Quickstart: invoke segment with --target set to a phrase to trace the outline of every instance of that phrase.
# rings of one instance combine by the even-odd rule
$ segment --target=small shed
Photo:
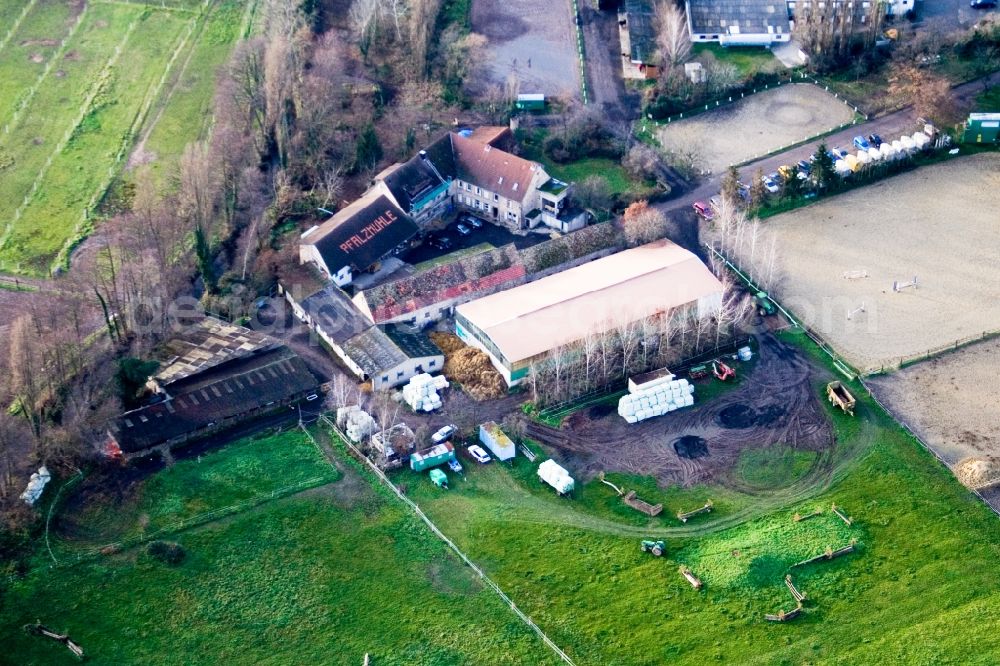
[[[416,453],[413,453],[410,457],[410,466],[413,471],[419,472],[445,464],[450,460],[455,460],[454,446],[450,443],[446,442]]]
[[[536,93],[529,93],[527,94],[519,94],[514,107],[518,110],[527,111],[544,111],[546,107],[546,100],[544,94]]]
[[[514,458],[516,454],[516,448],[513,441],[507,436],[495,422],[491,421],[480,425],[479,439],[493,454],[499,461],[505,461]]]
[[[987,144],[996,143],[1000,140],[1000,113],[971,113],[968,119],[965,131],[963,135],[963,143]]]

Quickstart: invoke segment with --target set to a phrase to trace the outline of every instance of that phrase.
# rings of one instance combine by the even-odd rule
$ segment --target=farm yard
[[[996,381],[996,369],[1000,356],[1000,340],[991,339],[888,374],[867,380],[876,394],[896,416],[914,430],[955,472],[961,482],[971,487],[980,487],[1000,480],[1000,388]],[[995,489],[983,491],[993,505],[1000,509],[1000,492]]]
[[[750,371],[744,363],[737,366],[738,373],[751,372],[737,387],[703,403],[700,385],[695,388],[696,406],[662,418],[651,419],[635,425],[627,424],[612,407],[596,406],[569,416],[561,429],[532,423],[527,426],[529,436],[551,447],[587,480],[602,471],[654,476],[662,486],[724,483],[732,476],[743,452],[751,446],[761,450],[790,444],[814,461],[832,446],[832,436],[815,387],[818,375],[805,358],[772,336],[762,336],[758,359]],[[718,381],[710,378],[703,381],[711,386]],[[821,476],[820,465],[813,472]]]
[[[391,477],[577,664],[736,662],[754,664],[812,661],[960,662],[971,643],[982,655],[1000,651],[993,625],[1000,612],[1000,587],[993,547],[1000,535],[996,518],[854,386],[859,401],[854,419],[820,406],[835,444],[823,453],[831,473],[801,493],[737,489],[717,480],[682,488],[642,474],[609,474],[607,478],[666,508],[651,519],[625,507],[612,489],[595,478],[579,485],[570,498],[560,498],[535,478],[536,465],[519,456],[511,464],[476,465],[463,451],[464,474],[449,473],[452,487],[445,492],[409,469]],[[54,570],[42,566],[12,584],[0,608],[0,641],[25,664],[48,663],[63,656],[64,647],[24,634],[20,625],[37,620],[71,635],[97,664],[160,661],[164,654],[184,654],[186,663],[314,661],[351,662],[370,652],[374,663],[556,663],[555,655],[488,590],[324,428],[312,431],[336,466],[314,487],[169,535],[187,551],[180,564],[164,565],[138,546]],[[267,492],[282,482],[279,468],[307,480],[323,465],[321,456],[300,433],[290,432],[189,453],[170,469],[145,473],[127,483],[119,498],[82,493],[59,512],[62,538],[112,525],[120,507],[128,525],[147,514],[150,529],[170,519]],[[832,370],[804,336],[781,333],[780,348],[816,373],[804,381],[817,393]],[[783,579],[789,573],[805,596],[801,617],[778,627],[763,617],[795,606]],[[778,448],[774,455],[741,460],[763,484],[762,464],[796,473],[797,459]],[[710,498],[717,509],[681,524],[674,512],[699,506]],[[665,539],[667,553],[660,559],[639,551],[639,539]],[[677,570],[685,566],[704,586],[696,591]],[[575,473],[574,461],[557,449],[547,449]],[[828,548],[852,551],[831,561],[822,556]],[[719,396],[723,400],[755,382],[752,373],[741,386]]]
[[[788,84],[751,95],[742,100],[691,117],[661,125],[655,135],[664,149],[678,151],[682,153],[693,152],[696,167],[718,174],[730,165],[743,162],[828,131],[852,120],[856,113],[843,102],[821,88],[811,84]],[[723,125],[728,128],[725,132],[719,130]]]
[[[66,265],[73,246],[94,229],[97,208],[108,187],[120,173],[137,139],[143,144],[142,163],[158,160],[161,171],[180,155],[186,142],[198,138],[207,124],[216,67],[223,62],[233,43],[248,28],[251,0],[175,0],[153,4],[41,0],[12,0],[3,7],[14,18],[3,23],[4,34],[0,39],[0,222],[0,271],[39,276]]]
[[[549,97],[572,99],[579,97],[580,92],[579,63],[571,3],[562,1],[554,5],[522,0],[472,0],[471,20],[472,31],[487,37],[486,78],[490,85],[505,86],[510,73],[517,76],[521,93],[542,93]]]
[[[1000,301],[996,297],[996,285],[1000,283],[1000,267],[996,260],[996,211],[1000,203],[1000,156],[988,153],[955,159],[892,178],[768,220],[767,225],[777,237],[780,289],[775,289],[783,304],[820,334],[860,371],[871,372],[899,366],[900,362],[1000,328]],[[917,277],[917,286],[893,292],[893,282],[909,282]],[[847,319],[847,313],[863,305],[866,310]]]

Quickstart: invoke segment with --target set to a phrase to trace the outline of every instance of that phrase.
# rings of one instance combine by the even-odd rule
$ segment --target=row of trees
[[[630,376],[655,369],[673,365],[731,342],[752,310],[752,302],[727,279],[724,283],[724,295],[718,312],[702,311],[693,306],[674,310],[635,321],[609,321],[576,343],[556,348],[529,366],[526,384],[535,403],[542,406],[561,403],[589,393],[622,383]]]

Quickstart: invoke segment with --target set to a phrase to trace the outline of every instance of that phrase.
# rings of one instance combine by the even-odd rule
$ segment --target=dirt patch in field
[[[1000,363],[1000,339],[993,339],[868,381],[877,397],[885,403],[898,419],[907,424],[954,470],[961,481],[971,487],[978,487],[994,479],[1000,481],[1000,466],[996,463],[1000,457],[1000,385],[995,378]]]
[[[43,47],[53,47],[58,45],[60,41],[53,39],[31,39],[19,42],[19,46],[24,47],[40,46]]]
[[[59,69],[54,72],[54,76],[57,78],[65,78],[66,74],[65,70],[64,70]]]
[[[657,136],[664,148],[686,152],[694,152],[698,166],[714,173],[720,172],[730,165],[739,163],[820,134],[851,120],[855,112],[831,94],[812,84],[788,84],[749,96],[742,100],[701,114],[691,118],[672,122],[660,128]]]
[[[965,157],[910,172],[771,219],[767,224],[777,237],[780,286],[776,291],[782,303],[820,333],[855,366],[865,371],[896,367],[902,359],[921,356],[961,339],[1000,329],[1000,299],[996,298],[1000,277],[1000,236],[996,235],[1000,203],[1000,154],[990,153]],[[909,282],[916,276],[918,287],[893,292],[893,282]],[[863,305],[866,311],[847,319],[847,313]]]
[[[806,450],[822,451],[832,445],[832,432],[813,385],[817,372],[804,357],[769,334],[761,334],[758,360],[747,379],[738,387],[706,403],[636,424],[630,425],[614,412],[598,416],[589,410],[574,414],[558,429],[531,422],[526,422],[526,434],[557,450],[575,474],[587,479],[603,471],[655,476],[663,485],[676,484],[688,485],[714,480],[725,482],[744,448],[778,444]]]
[[[39,64],[44,63],[45,59],[43,55],[39,53],[32,53],[29,58],[32,63]]]
[[[76,50],[72,50],[67,52],[64,56],[64,60],[70,62],[75,62],[81,60],[79,52],[75,51]]]
[[[480,92],[488,86],[495,84],[504,85],[509,75],[514,74],[519,81],[521,93],[538,93],[565,98],[576,98],[580,91],[575,30],[570,2],[560,2],[553,5],[529,0],[473,0],[471,14],[472,31],[488,38],[485,75],[475,92]]]

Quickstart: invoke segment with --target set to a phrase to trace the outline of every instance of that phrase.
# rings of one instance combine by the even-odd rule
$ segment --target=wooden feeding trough
[[[838,381],[832,381],[827,386],[827,394],[829,402],[853,417],[856,401],[854,397],[842,382]]]
[[[682,576],[691,584],[694,589],[699,590],[702,588],[702,581],[696,576],[693,573],[689,568],[682,566],[679,570]]]
[[[60,634],[39,623],[24,625],[23,629],[27,634],[42,636],[64,644],[77,658],[83,659],[84,653],[82,648],[65,634]]]
[[[854,551],[856,542],[853,538],[848,545],[836,550],[828,547],[824,553],[792,565],[792,568],[809,564],[823,560],[831,560]]]
[[[622,497],[623,502],[627,505],[649,516],[654,517],[660,514],[663,508],[662,504],[653,505],[646,502],[637,497],[635,491],[630,491]]]
[[[836,504],[832,504],[831,509],[843,522],[849,526],[853,525],[853,519],[847,516],[838,508]]]
[[[790,575],[786,575],[785,579],[785,583],[796,602],[800,604],[805,600],[805,594],[799,591],[795,586]]]
[[[780,611],[776,614],[765,614],[765,620],[773,622],[787,622],[799,616],[802,611],[802,605],[798,604],[795,608],[789,611]]]
[[[687,512],[678,511],[677,517],[682,523],[686,523],[691,518],[700,514],[711,512],[713,505],[711,500],[708,500],[703,507]]]
[[[823,511],[818,509],[811,513],[803,515],[796,512],[793,517],[793,522],[801,522],[809,519],[814,517],[822,515]]]
[[[626,493],[620,488],[606,479],[604,473],[605,472],[601,472],[598,477],[601,482],[611,487],[622,499],[625,504],[649,516],[654,517],[660,514],[663,508],[662,504],[653,505],[638,498],[634,490]]]

